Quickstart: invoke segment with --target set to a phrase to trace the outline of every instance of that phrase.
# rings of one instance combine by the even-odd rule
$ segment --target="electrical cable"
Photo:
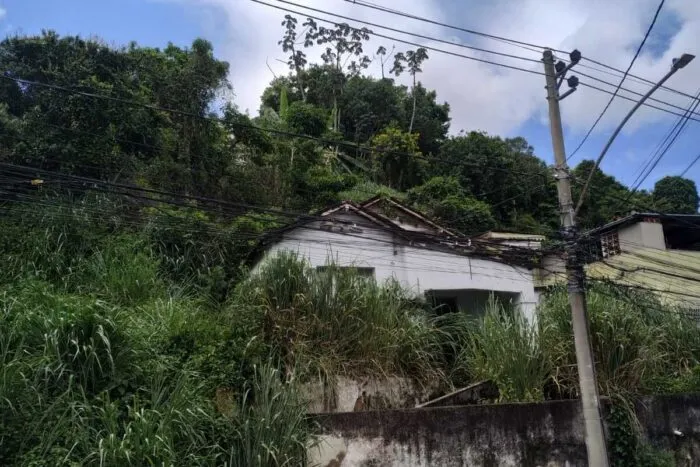
[[[531,50],[535,49],[539,52],[545,49],[549,48],[554,51],[568,54],[568,52],[517,40],[464,28],[429,19],[430,18],[421,17],[407,13],[398,10],[392,9],[361,0],[344,0],[351,3],[387,13],[404,17],[451,29],[499,41],[508,44],[517,46]],[[290,3],[285,1],[284,3]]]
[[[95,99],[100,99],[118,102],[126,105],[173,113],[209,121],[222,123],[222,119],[214,117],[195,114],[190,112],[167,108],[103,95],[90,92],[85,92],[62,86],[10,77],[0,73],[0,78],[2,78],[24,84],[44,87],[58,91]],[[266,128],[235,122],[224,122],[233,126],[280,135],[315,141],[332,146],[340,146],[349,147],[361,152],[377,153],[406,156],[415,157],[417,154],[361,145],[357,143],[325,139],[320,137],[274,129]],[[483,164],[469,163],[462,163],[448,160],[433,156],[420,156],[427,160],[443,162],[452,165],[459,165],[483,168]],[[533,173],[519,172],[508,169],[503,169],[492,167],[494,170],[525,175],[533,175]]]
[[[242,215],[240,208],[255,210],[265,213],[292,216],[298,221],[328,221],[328,217],[283,211],[274,209],[240,203],[234,203],[214,199],[174,193],[128,185],[103,182],[98,180],[41,170],[40,172],[62,176],[70,180],[74,180],[78,182],[90,182],[92,186],[88,185],[85,189],[96,189],[100,191],[97,185],[127,189],[149,193],[179,197],[216,204],[226,212],[235,215]],[[382,229],[389,233],[407,236],[412,236],[414,240],[421,240],[432,239],[443,243],[446,241],[451,244],[452,240],[447,239],[443,236],[435,234],[408,232],[391,225],[389,221],[384,228],[376,224],[364,224],[367,228]],[[175,205],[180,207],[193,208],[191,205],[161,198],[150,198],[123,191],[107,191],[109,192],[123,195],[138,199]],[[492,244],[503,248],[503,245],[479,239],[472,239],[472,244]],[[527,254],[532,250],[514,247],[510,247],[510,252],[521,251]],[[0,166],[8,166],[12,169],[22,166],[0,163]],[[206,206],[197,206],[196,209],[202,209]],[[360,223],[347,222],[358,225],[364,225]],[[220,214],[219,209],[213,212]],[[231,208],[239,208],[231,212]],[[37,169],[27,168],[31,170]]]
[[[679,113],[671,110],[660,107],[645,102],[641,105],[643,106],[655,109],[675,116],[684,117],[684,114]],[[579,82],[579,85],[607,94],[612,95],[612,91],[607,90],[584,82]],[[638,102],[633,98],[619,94],[618,93],[618,97],[636,103]],[[700,118],[687,117],[693,121],[700,122]],[[677,107],[685,112],[686,109],[678,106],[666,104],[673,107]],[[692,94],[690,97],[693,98]],[[700,115],[696,113],[695,115]]]
[[[647,100],[659,103],[678,110],[685,112],[687,109],[683,106],[670,103],[652,96],[648,96]],[[617,85],[609,81],[603,80],[587,74],[576,71],[578,75],[582,76],[612,87],[617,87]],[[624,87],[620,86],[620,90],[643,98],[645,94],[640,92],[634,91]],[[618,97],[625,98],[636,103],[638,100],[633,99],[626,96],[618,95]],[[699,117],[700,113],[693,111],[692,115]],[[607,93],[613,95],[613,91],[604,91]],[[648,105],[649,107],[656,108],[651,105]],[[691,94],[690,98],[695,98]],[[646,102],[642,105],[647,105]],[[700,121],[696,118],[695,120]]]
[[[543,177],[544,173],[515,171],[511,169],[495,166],[491,166],[478,163],[471,163],[463,161],[453,161],[430,155],[431,156],[424,156],[428,162],[447,164],[452,167],[457,166],[483,168],[491,169],[495,171],[522,175],[533,178],[538,177]],[[63,159],[46,158],[41,160],[60,162],[73,165],[77,167],[94,168],[98,168],[108,172],[110,171],[101,166],[78,163],[71,160]],[[362,149],[372,152],[386,152],[398,155],[413,155],[415,154],[380,150],[380,148],[362,147]],[[181,156],[185,154],[172,149],[165,148],[161,146],[150,146],[154,149],[159,149],[177,156]],[[17,135],[4,135],[4,137],[19,140],[31,145],[32,141]],[[80,133],[97,137],[105,136],[97,133],[78,130]],[[73,132],[75,129],[54,125],[50,125],[51,127]],[[88,154],[105,155],[101,152],[80,150]],[[114,141],[131,144],[130,140],[122,140],[118,138],[113,138]],[[260,127],[253,128],[262,132],[270,131],[275,131]],[[480,194],[479,196],[485,196],[489,194],[497,192],[497,190]],[[309,136],[309,138],[314,138],[321,142],[325,142],[324,138],[317,138]],[[304,137],[309,135],[298,134],[298,136]],[[192,172],[196,173],[199,171],[195,170]],[[347,143],[354,145],[357,143]]]
[[[624,71],[614,67],[584,56],[582,56],[582,59],[598,65],[612,70],[622,74]],[[689,98],[694,97],[690,94],[663,85],[658,88],[667,91]],[[654,81],[638,76],[631,74],[628,75],[631,77],[640,80],[647,84],[651,86],[655,86],[656,84]]]
[[[544,75],[544,73],[533,70],[506,64],[495,62],[488,60],[470,56],[413,42],[402,39],[373,32],[373,36],[379,37],[412,46],[465,59],[492,65],[536,75]],[[250,0],[256,3],[263,5],[289,13],[305,16],[315,20],[337,25],[337,22],[330,20],[309,15],[303,12],[293,10],[259,0]],[[407,35],[412,33],[404,32]]]
[[[540,64],[541,60],[510,54],[499,52],[446,40],[398,29],[360,19],[350,17],[320,9],[307,6],[285,0],[275,0],[278,2],[288,4],[297,7],[350,21],[352,21],[374,27],[427,40],[472,50],[520,60],[527,61]],[[273,6],[266,3],[255,0],[251,0],[268,6]],[[375,34],[372,30],[370,33]]]
[[[417,249],[424,249],[433,252],[439,252],[452,255],[473,257],[476,258],[486,256],[492,260],[499,261],[495,254],[476,251],[467,252],[463,253],[459,251],[450,250],[446,251],[442,248],[437,248],[426,245],[411,243],[411,247]],[[341,234],[347,236],[360,238],[364,240],[370,240],[395,246],[395,240],[385,240],[364,235],[358,235],[347,232],[340,232],[334,231],[333,234]],[[318,232],[318,228],[301,225],[296,225],[295,228],[306,229]],[[267,237],[271,234],[275,235],[275,231],[262,234],[258,238]],[[369,227],[379,230],[384,230],[379,226],[373,225]],[[474,241],[476,245],[483,243],[488,244],[489,242]],[[512,252],[516,252],[517,248],[511,247],[508,249]],[[101,212],[95,212],[94,215],[101,216]],[[388,232],[391,233],[396,233],[395,229]],[[246,236],[245,239],[249,239],[252,237]],[[531,250],[528,250],[530,255],[532,254]],[[477,265],[472,267],[479,268]],[[162,200],[153,200],[157,202]],[[285,230],[288,226],[282,228]],[[17,201],[15,200],[6,200],[9,201]],[[497,246],[503,247],[501,244]],[[504,250],[499,253],[504,253]],[[153,207],[149,205],[148,207]]]
[[[613,102],[640,53],[648,38],[656,22],[662,8],[666,0],[661,0],[661,1],[646,32],[629,65],[624,73],[611,97],[582,140],[573,152],[568,156],[567,160],[571,159],[580,149],[587,140],[605,114]]]
[[[643,165],[639,168],[635,174],[635,178],[632,183],[627,185],[632,186],[636,184],[650,165],[652,162],[662,149],[672,137],[679,124],[683,120],[680,116],[668,129],[664,136],[650,153],[646,160],[644,161]],[[692,101],[690,105],[692,106]]]
[[[682,172],[681,171],[680,177],[684,177],[687,172],[700,160],[700,152]]]
[[[545,49],[549,49],[555,52],[562,53],[568,55],[571,51],[566,51],[546,46],[533,44],[516,40],[480,32],[432,20],[385,7],[376,5],[366,1],[360,0],[344,0],[347,2],[389,13],[447,28],[481,36],[500,41],[509,44],[519,46],[531,51],[540,52]],[[619,69],[588,57],[582,56],[585,60],[613,71],[619,74],[625,74],[625,71]],[[628,74],[629,77],[651,86],[656,85],[654,81],[632,74]],[[691,95],[675,89],[665,86],[661,86],[662,89],[687,97],[692,97]],[[600,70],[583,64],[582,66],[601,72],[606,73],[604,70]]]
[[[674,135],[659,154],[654,158],[652,163],[646,172],[632,189],[628,197],[631,197],[650,175],[675,142],[680,135],[682,134],[686,127],[688,122],[688,117],[679,119],[677,125],[677,129]],[[694,102],[691,102],[691,107],[688,109],[696,110],[700,102],[700,90]]]
[[[373,33],[375,36],[403,43],[417,47],[422,47],[426,49],[471,60],[475,60],[495,65],[500,66],[538,75],[544,75],[544,73],[504,64],[493,62],[438,49],[412,42],[408,42],[394,37]],[[333,24],[338,24],[333,21],[308,15],[303,12],[297,11],[274,5],[258,0],[251,1],[290,13],[306,16],[313,19]],[[616,87],[617,85],[594,76],[580,72],[577,74],[612,87]],[[657,102],[681,110],[686,109],[650,96],[648,100]],[[621,90],[637,95],[643,96],[644,94],[620,86]],[[649,104],[644,103],[644,105],[654,108],[659,108]],[[286,3],[291,3],[284,0],[277,0]],[[405,34],[413,34],[408,32],[402,32]],[[530,61],[540,62],[533,59]],[[303,5],[302,8],[308,8]],[[360,19],[355,21],[361,22]],[[332,15],[334,13],[326,13]],[[700,116],[700,112],[696,115]]]

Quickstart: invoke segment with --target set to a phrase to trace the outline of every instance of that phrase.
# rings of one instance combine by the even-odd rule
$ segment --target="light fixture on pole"
[[[628,113],[612,134],[595,163],[581,192],[576,208],[573,215],[577,215],[585,199],[585,196],[590,185],[593,175],[615,139],[621,130],[630,118],[643,103],[674,74],[679,70],[683,68],[693,60],[696,56],[689,54],[684,54],[679,58],[673,59],[671,68],[635,105]]]

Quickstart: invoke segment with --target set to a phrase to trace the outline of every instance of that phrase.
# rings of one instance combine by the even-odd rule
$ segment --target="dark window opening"
[[[459,311],[457,303],[457,297],[440,297],[432,296],[431,304],[433,309],[437,315],[443,315],[447,313],[454,313]]]
[[[370,267],[350,267],[328,266],[319,266],[315,269],[320,273],[323,273],[332,270],[353,271],[359,276],[364,278],[373,279],[375,276],[375,269]]]

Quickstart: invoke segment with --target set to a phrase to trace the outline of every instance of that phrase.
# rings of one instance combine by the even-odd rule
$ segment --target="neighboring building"
[[[546,237],[541,235],[527,234],[504,232],[488,232],[474,238],[477,240],[481,239],[502,245],[537,250],[541,249],[543,243],[546,239]]]
[[[664,215],[652,213],[635,213],[588,232],[585,236],[590,239],[587,243],[587,278],[608,280],[631,288],[652,290],[663,302],[692,310],[700,310],[700,215]],[[538,285],[545,286],[564,281],[564,269],[562,260],[556,256],[544,257],[542,275]]]
[[[313,268],[322,268],[331,262],[341,267],[353,267],[381,282],[392,277],[417,296],[422,296],[447,310],[480,311],[491,294],[501,300],[518,306],[527,317],[533,317],[538,298],[534,288],[533,267],[535,263],[531,249],[514,247],[510,243],[520,241],[528,244],[541,241],[541,237],[514,238],[497,238],[497,233],[471,239],[443,227],[395,199],[376,197],[361,203],[345,202],[278,231],[262,245],[265,257],[281,251],[292,251],[309,261]]]

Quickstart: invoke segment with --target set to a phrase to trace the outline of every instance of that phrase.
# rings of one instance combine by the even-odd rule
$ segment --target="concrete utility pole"
[[[576,229],[569,173],[566,159],[559,103],[560,98],[557,79],[563,80],[563,73],[577,61],[572,59],[571,65],[565,69],[558,63],[559,73],[555,67],[552,50],[545,50],[543,56],[549,112],[550,126],[555,162],[555,177],[557,181],[557,187],[563,236],[567,243],[566,258],[566,267],[568,287],[581,396],[585,426],[585,437],[589,466],[600,467],[608,467],[608,459],[593,360],[589,336],[585,291],[585,274],[578,250],[578,237]]]

